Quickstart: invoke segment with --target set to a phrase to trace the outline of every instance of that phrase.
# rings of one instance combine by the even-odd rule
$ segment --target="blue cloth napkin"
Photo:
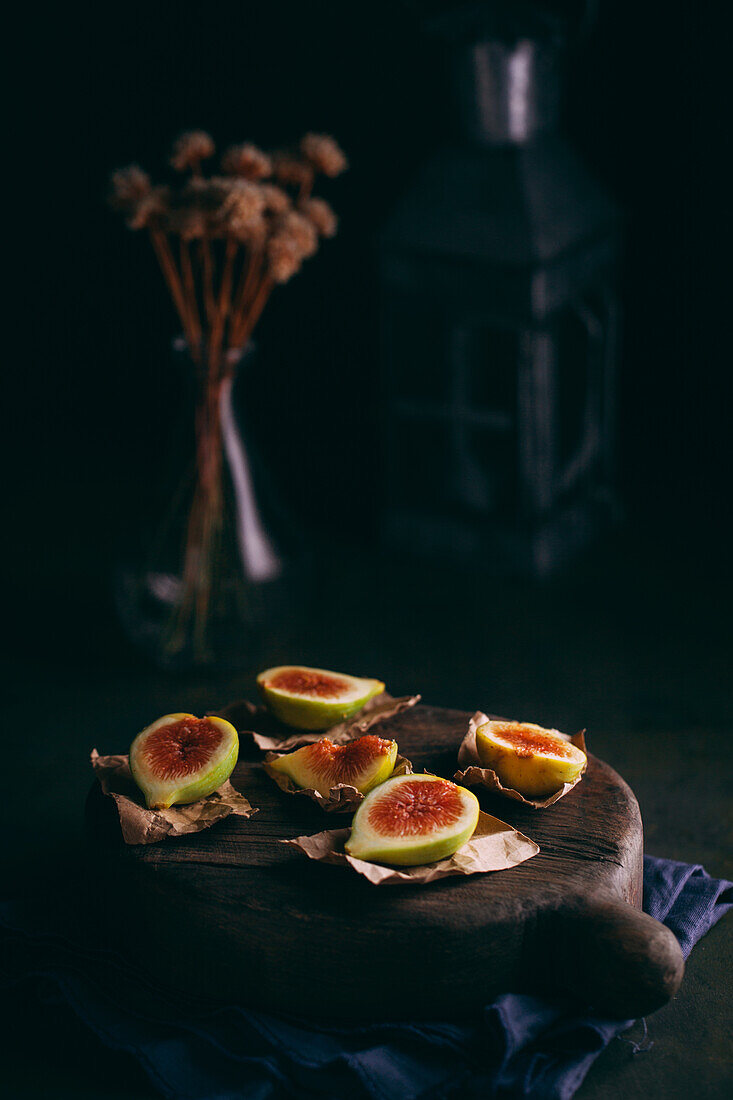
[[[364,1100],[433,1100],[524,1097],[565,1100],[574,1094],[594,1061],[611,1040],[634,1022],[584,1016],[576,1002],[511,994],[500,997],[471,1023],[384,1023],[348,1028],[324,1027],[232,1006],[208,1011],[170,999],[112,951],[74,939],[56,911],[53,927],[34,912],[32,920],[15,905],[0,906],[0,977],[7,991],[16,982],[38,981],[45,995],[63,1000],[108,1047],[128,1052],[138,1060],[162,1095],[179,1100],[278,1100],[285,1097],[352,1097]],[[702,867],[645,856],[643,909],[675,932],[685,955],[733,904],[733,883],[711,878]]]

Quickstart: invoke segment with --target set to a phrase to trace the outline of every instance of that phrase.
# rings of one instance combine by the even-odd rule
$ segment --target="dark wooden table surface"
[[[396,695],[419,690],[430,704],[467,709],[479,708],[570,730],[586,725],[594,752],[612,765],[632,786],[642,807],[647,852],[704,864],[711,873],[733,879],[730,821],[731,734],[733,646],[730,589],[693,561],[672,563],[662,549],[621,542],[568,575],[541,586],[448,573],[439,569],[382,563],[350,551],[325,564],[318,583],[320,613],[306,622],[294,616],[265,638],[238,675],[169,677],[141,665],[120,643],[95,590],[80,576],[50,604],[43,591],[26,605],[6,672],[2,718],[8,783],[0,803],[4,837],[14,837],[3,849],[3,894],[26,888],[71,857],[81,842],[83,805],[90,781],[88,750],[123,751],[135,731],[160,714],[174,709],[200,712],[249,691],[256,668],[288,659],[382,677]],[[730,1093],[730,975],[733,964],[733,919],[720,923],[694,951],[676,1000],[647,1019],[652,1050],[634,1057],[629,1043],[617,1039],[600,1057],[577,1095],[583,1100],[605,1097],[721,1097]],[[0,1037],[5,1095],[31,1100],[52,1095],[60,1100],[145,1100],[156,1095],[142,1072],[128,1058],[102,1048],[66,1010],[19,994]],[[38,1035],[43,1034],[43,1057],[38,1057]],[[640,1038],[640,1025],[627,1038]]]

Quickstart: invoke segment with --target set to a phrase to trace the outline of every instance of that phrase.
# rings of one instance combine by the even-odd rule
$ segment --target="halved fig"
[[[443,778],[425,774],[413,774],[389,779],[368,794],[354,816],[350,835],[344,850],[353,857],[368,861],[401,866],[414,866],[435,862],[451,855],[471,838],[478,822],[480,804],[473,793]]]
[[[258,687],[268,708],[283,723],[303,730],[324,730],[351,716],[363,707],[368,700],[384,691],[385,685],[379,680],[357,678],[349,675],[303,666],[277,666],[261,672],[257,678]]]
[[[337,745],[325,738],[269,762],[269,769],[279,771],[290,777],[299,787],[317,790],[326,798],[331,790],[339,784],[346,784],[366,793],[385,781],[394,770],[397,751],[397,742],[380,738],[375,735],[367,735],[342,745]]]
[[[187,713],[174,713],[162,717],[139,733],[130,747],[129,762],[133,778],[145,797],[148,808],[157,809],[198,801],[213,793],[229,778],[238,759],[239,743],[236,729],[226,720],[216,717],[199,718]]]
[[[586,767],[587,758],[585,753],[557,730],[546,729],[535,724],[512,721],[490,720],[476,729],[476,746],[479,758],[485,767],[493,769],[505,787],[513,789],[527,798],[540,798],[547,797],[560,789],[564,784],[573,782]]]

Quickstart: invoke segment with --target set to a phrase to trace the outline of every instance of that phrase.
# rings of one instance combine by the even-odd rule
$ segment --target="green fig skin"
[[[345,851],[350,856],[361,860],[394,866],[417,866],[436,862],[452,855],[472,837],[478,823],[480,806],[473,793],[446,780],[440,781],[459,793],[463,809],[460,819],[453,825],[436,831],[434,837],[426,836],[388,837],[379,835],[368,825],[368,817],[376,800],[390,794],[400,784],[412,781],[423,782],[436,781],[439,777],[416,775],[408,775],[388,780],[369,794],[354,815],[350,837],[345,845]]]
[[[385,685],[379,680],[358,678],[345,674],[301,666],[279,666],[262,671],[257,678],[257,686],[265,705],[276,718],[287,726],[308,731],[326,730],[356,714],[369,700],[384,691]],[[278,677],[290,677],[296,685],[299,679],[305,686],[309,683],[327,685],[329,681],[334,683],[334,694],[306,694],[305,690],[300,693],[296,690],[291,691],[279,689],[277,683]],[[343,686],[340,699],[337,686],[340,682]]]
[[[238,732],[229,722],[215,716],[200,720],[188,713],[174,713],[162,717],[139,733],[130,747],[129,761],[132,777],[144,796],[148,809],[167,809],[174,805],[188,804],[199,801],[213,793],[229,778],[237,762],[239,750]],[[210,766],[203,765],[198,771],[183,776],[178,780],[158,777],[146,756],[145,750],[150,741],[152,735],[168,726],[177,726],[182,723],[198,724],[201,720],[218,730],[221,735],[220,743],[213,754]]]

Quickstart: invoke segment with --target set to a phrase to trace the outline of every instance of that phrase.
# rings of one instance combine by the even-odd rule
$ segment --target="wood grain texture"
[[[623,1017],[639,1016],[663,1004],[679,986],[683,965],[677,941],[669,930],[641,913],[643,835],[639,809],[632,791],[609,766],[591,757],[585,779],[562,800],[543,812],[479,791],[482,807],[529,835],[541,846],[539,855],[510,871],[445,880],[426,887],[375,887],[345,870],[309,862],[279,840],[349,823],[280,791],[261,769],[259,752],[245,742],[232,781],[261,812],[249,820],[229,819],[202,834],[141,848],[121,845],[112,803],[93,789],[86,813],[104,912],[126,949],[162,982],[205,996],[343,1021],[369,1017],[461,1017],[509,989],[571,993],[600,1011]],[[451,777],[469,716],[462,712],[420,707],[397,716],[379,732],[394,738],[416,767]],[[394,995],[404,987],[404,1002]]]

